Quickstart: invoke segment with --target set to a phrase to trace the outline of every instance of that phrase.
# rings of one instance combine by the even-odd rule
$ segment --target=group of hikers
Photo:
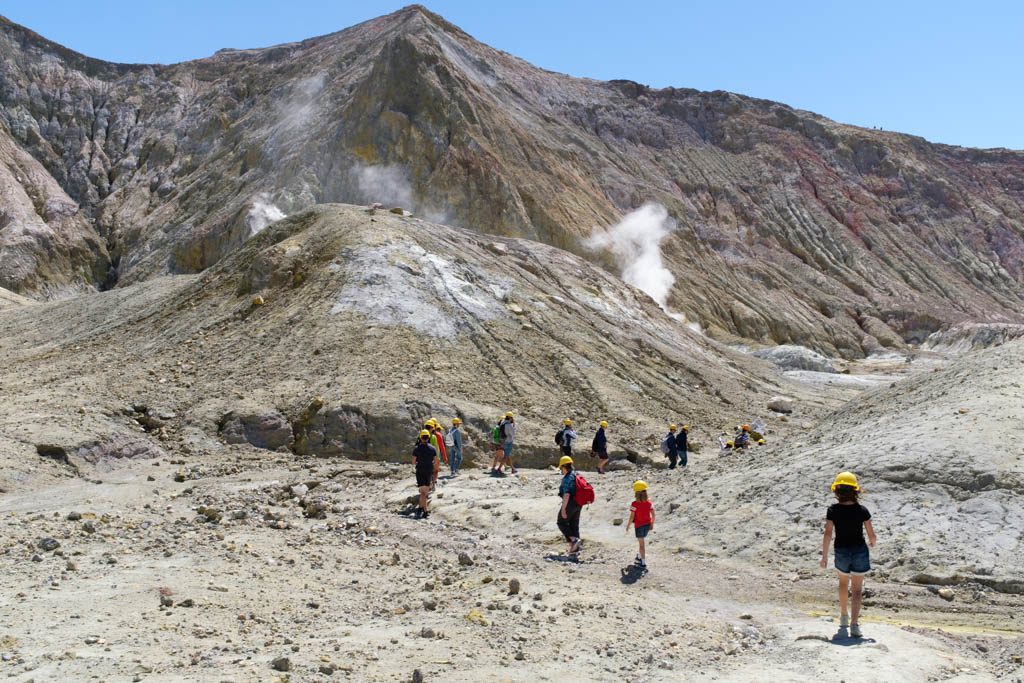
[[[819,566],[827,568],[829,545],[834,546],[834,565],[839,577],[840,632],[848,628],[850,637],[862,638],[859,622],[865,576],[870,570],[870,546],[874,547],[876,538],[871,522],[871,514],[859,501],[861,489],[856,476],[850,472],[840,472],[830,485],[837,502],[827,508]],[[573,448],[579,437],[568,417],[554,436],[561,454],[558,466],[562,478],[557,492],[560,500],[556,523],[568,546],[565,554],[576,559],[584,546],[580,531],[580,519],[583,508],[595,501],[594,489],[578,471],[573,456]],[[423,519],[429,518],[429,493],[435,487],[441,461],[449,465],[452,477],[457,475],[462,464],[464,439],[461,418],[455,417],[448,432],[434,417],[425,421],[413,452],[419,498],[417,511]],[[654,528],[656,517],[647,482],[637,479],[632,485],[634,497],[630,507],[626,533],[632,528],[638,544],[634,567],[645,574],[647,570],[646,538]],[[490,470],[491,476],[505,476],[505,469],[518,473],[512,459],[516,427],[513,413],[507,412],[490,431],[494,454]],[[668,469],[687,466],[688,436],[689,426],[672,424],[661,442],[661,451],[669,460]],[[737,425],[732,440],[719,437],[723,449],[745,449],[753,443],[764,445],[764,428],[761,423]],[[597,459],[597,472],[604,475],[609,459],[608,454],[607,421],[601,421],[591,444],[590,456]]]

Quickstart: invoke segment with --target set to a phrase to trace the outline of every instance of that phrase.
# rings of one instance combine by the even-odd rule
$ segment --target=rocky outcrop
[[[788,345],[781,345],[752,352],[753,356],[773,363],[784,370],[801,370],[830,373],[838,372],[829,359],[822,355],[810,349],[798,346]]]
[[[410,7],[335,34],[262,50],[224,50],[209,58],[170,66],[114,65],[78,55],[5,20],[0,23],[0,128],[53,177],[84,219],[35,240],[23,253],[43,254],[51,243],[68,255],[54,267],[25,255],[3,281],[16,291],[46,298],[73,286],[136,282],[158,274],[202,271],[240,248],[250,236],[280,217],[322,202],[380,202],[483,233],[527,237],[586,255],[580,239],[648,200],[663,203],[679,227],[663,244],[666,264],[677,280],[667,302],[717,339],[801,345],[846,358],[922,340],[929,334],[960,321],[1024,322],[1024,154],[1005,150],[973,150],[930,144],[916,137],[846,126],[787,106],[728,93],[669,88],[657,90],[623,80],[604,83],[543,71],[480,43],[422,7]]]
[[[923,348],[949,353],[964,353],[969,351],[1001,345],[1007,342],[1024,337],[1024,325],[1002,324],[988,324],[966,323],[933,333],[924,341]]]
[[[256,412],[240,411],[231,411],[222,418],[219,429],[222,438],[229,444],[241,444],[246,443],[261,449],[276,450],[290,446],[293,440],[292,428],[287,419],[276,410],[270,409]]]

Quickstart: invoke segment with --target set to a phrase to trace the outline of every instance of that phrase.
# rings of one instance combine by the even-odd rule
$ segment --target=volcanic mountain
[[[629,81],[598,82],[545,71],[481,43],[423,7],[412,6],[334,34],[262,49],[225,49],[208,58],[168,66],[112,64],[83,56],[0,18],[0,286],[39,300],[138,282],[157,275],[200,272],[223,259],[269,223],[319,203],[379,201],[480,233],[530,238],[612,265],[581,245],[591,232],[650,200],[665,205],[678,228],[663,243],[665,263],[676,279],[667,301],[717,339],[765,344],[796,343],[855,358],[883,346],[900,347],[953,323],[1024,321],[1024,153],[941,146],[916,137],[849,126],[780,104],[729,93],[670,88],[657,90]]]

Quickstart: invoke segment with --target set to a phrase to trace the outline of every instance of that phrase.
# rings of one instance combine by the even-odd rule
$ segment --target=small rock
[[[624,521],[622,517],[617,517],[612,520],[613,525],[616,526],[621,526]]]
[[[938,590],[939,597],[947,601],[953,601],[957,595],[953,589],[946,587]]]
[[[525,660],[525,656],[524,652],[522,650],[518,651],[517,651],[514,657],[516,661],[521,661]]]
[[[461,566],[471,566],[475,563],[473,559],[467,552],[463,551],[458,554],[458,561]]]
[[[55,550],[60,547],[60,543],[55,539],[49,537],[45,537],[38,541],[38,546],[41,550],[49,552]]]
[[[71,511],[73,512],[69,512],[66,518],[69,521],[79,521],[82,517],[81,513],[76,511]]]
[[[87,520],[83,522],[81,527],[84,532],[90,534],[94,533],[98,530],[98,526],[96,522],[92,520]]]
[[[435,631],[429,627],[423,627],[421,630],[420,635],[422,638],[429,639],[435,639],[436,635]]]
[[[508,593],[510,595],[517,595],[520,591],[520,582],[517,578],[513,578],[509,580]]]
[[[753,619],[753,615],[749,613],[743,613],[739,615],[739,619],[744,620],[751,620]]]
[[[425,609],[432,611],[436,610],[437,606],[437,600],[430,598],[423,600],[423,605]]]
[[[277,657],[271,663],[271,668],[277,671],[286,672],[291,671],[292,665],[288,657]]]
[[[177,605],[177,607],[181,607],[190,608],[195,606],[195,603],[193,599],[187,599],[180,601]]]
[[[160,603],[161,607],[173,607],[173,600],[170,596],[162,595],[160,597]]]
[[[415,669],[413,673],[411,679],[412,683],[424,683],[424,679],[423,675],[419,669]]]
[[[263,306],[265,303],[264,297],[258,295],[251,298],[251,302],[252,306]],[[284,671],[289,669],[278,669]]]

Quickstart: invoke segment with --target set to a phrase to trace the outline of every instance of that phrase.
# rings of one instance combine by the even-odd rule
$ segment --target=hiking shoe
[[[429,516],[429,511],[423,511],[421,518],[423,519],[427,519]]]
[[[514,475],[518,473],[518,472],[517,468],[513,467],[511,469],[511,473]]]
[[[850,627],[850,636],[853,638],[862,638],[862,632],[860,628],[859,624],[852,624]]]
[[[849,615],[845,613],[841,613],[840,620],[839,624],[840,628],[847,628],[849,625]]]

